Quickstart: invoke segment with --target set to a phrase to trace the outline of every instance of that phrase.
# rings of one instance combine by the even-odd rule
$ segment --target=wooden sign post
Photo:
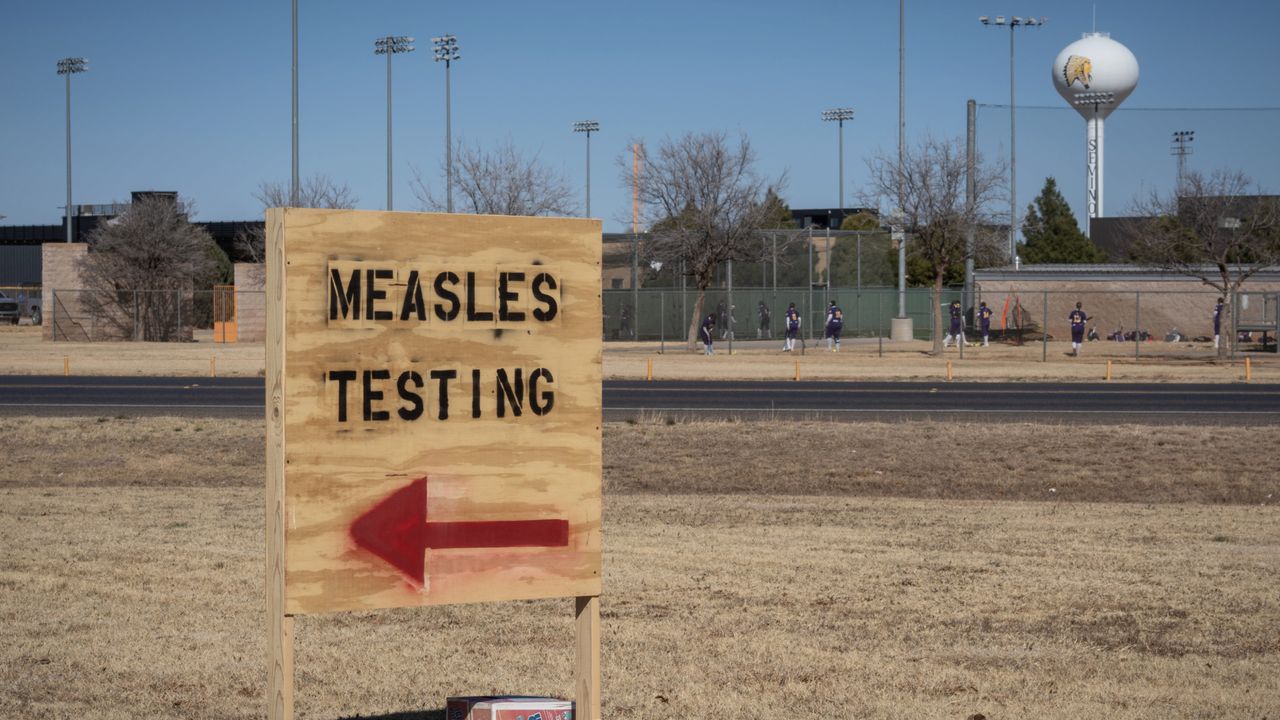
[[[274,208],[267,213],[267,458],[266,517],[269,655],[268,718],[293,718],[293,617],[302,614],[470,602],[560,597],[576,597],[576,700],[579,719],[599,718],[599,597],[601,590],[601,367],[600,222],[582,219],[497,217]]]

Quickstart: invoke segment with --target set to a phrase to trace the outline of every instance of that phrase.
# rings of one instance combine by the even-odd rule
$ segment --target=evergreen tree
[[[1071,209],[1057,187],[1055,178],[1047,177],[1040,195],[1028,207],[1022,228],[1025,242],[1021,252],[1023,261],[1030,264],[1063,263],[1069,264],[1098,263],[1107,261],[1107,254],[1095,245],[1079,228]]]
[[[861,231],[875,231],[881,229],[881,223],[880,218],[870,212],[864,210],[845,217],[841,224],[840,230]]]

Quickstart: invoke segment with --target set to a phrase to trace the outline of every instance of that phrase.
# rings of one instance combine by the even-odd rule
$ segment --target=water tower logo
[[[1113,40],[1106,33],[1088,33],[1062,50],[1053,63],[1052,76],[1057,91],[1086,121],[1086,203],[1088,219],[1103,217],[1104,120],[1132,93],[1138,82],[1139,72],[1136,58],[1125,46]]]
[[[1071,55],[1063,66],[1063,74],[1067,87],[1070,87],[1078,80],[1085,89],[1089,89],[1092,78],[1092,63],[1089,58],[1075,55]]]

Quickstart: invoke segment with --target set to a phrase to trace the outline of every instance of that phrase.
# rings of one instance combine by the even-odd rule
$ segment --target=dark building
[[[1132,243],[1134,228],[1141,224],[1150,222],[1151,218],[1135,217],[1102,217],[1089,220],[1089,238],[1097,247],[1106,253],[1108,263],[1123,263],[1131,260],[1130,250]]]
[[[1152,222],[1152,218],[1130,216],[1132,217],[1108,217],[1092,219],[1089,224],[1091,241],[1107,254],[1108,262],[1117,263],[1131,262],[1134,258],[1131,251],[1135,233],[1141,231],[1148,223]],[[1274,195],[1241,196],[1229,204],[1224,202],[1223,196],[1203,198],[1202,202],[1215,203],[1209,207],[1228,207],[1227,213],[1234,213],[1236,218],[1258,212],[1260,207],[1266,212],[1266,205],[1270,205],[1274,213],[1280,206],[1280,196]],[[1182,197],[1178,199],[1179,213],[1187,211],[1187,204],[1196,202],[1198,198]],[[1233,217],[1229,214],[1222,218],[1223,222],[1229,222]]]
[[[819,208],[815,209],[791,209],[791,216],[798,229],[840,229],[845,218],[862,213],[866,213],[879,218],[880,214],[878,209],[870,208]]]
[[[66,241],[65,219],[57,224],[45,225],[0,226],[0,286],[39,285],[42,274],[40,246],[46,243],[60,243]],[[102,224],[108,222],[126,210],[130,204],[110,203],[73,205],[73,242],[83,243]],[[244,261],[236,247],[236,239],[240,234],[264,229],[264,221],[226,221],[193,223],[206,229],[220,248],[233,262]],[[131,203],[148,198],[167,199],[177,203],[179,193],[172,191],[135,191],[131,193]]]

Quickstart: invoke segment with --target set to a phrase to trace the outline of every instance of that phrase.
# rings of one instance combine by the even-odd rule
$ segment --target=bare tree
[[[454,181],[462,206],[461,212],[493,215],[541,216],[577,214],[577,207],[565,177],[544,164],[537,153],[527,157],[507,139],[489,152],[480,147],[456,143],[454,153],[455,170]],[[418,169],[414,167],[413,191],[423,210],[444,211],[447,205],[435,194]]]
[[[123,214],[96,229],[88,238],[89,250],[80,261],[81,276],[87,290],[82,299],[83,305],[99,322],[114,330],[112,336],[151,341],[168,341],[185,339],[182,329],[193,321],[193,289],[207,287],[216,279],[218,247],[205,228],[189,223],[192,204],[163,197],[144,197],[131,204]]]
[[[1199,280],[1218,291],[1225,300],[1221,323],[1228,328],[1232,327],[1231,316],[1235,296],[1246,281],[1257,272],[1280,265],[1280,198],[1261,195],[1253,181],[1241,171],[1221,170],[1208,175],[1193,171],[1187,172],[1176,191],[1166,195],[1155,192],[1136,202],[1132,214],[1138,218],[1125,225],[1132,242],[1131,252],[1135,260]],[[1227,342],[1219,344],[1219,356],[1224,357],[1230,353],[1236,339],[1227,331]]]
[[[678,139],[666,138],[652,153],[641,154],[637,191],[651,233],[646,254],[664,264],[684,262],[685,273],[693,278],[698,291],[686,337],[691,351],[695,348],[707,288],[712,284],[718,264],[727,261],[756,262],[765,250],[758,234],[761,228],[777,223],[779,201],[777,193],[785,183],[785,176],[769,184],[755,170],[755,155],[745,135],[731,142],[725,132],[689,133]],[[619,158],[623,184],[630,188],[633,178],[629,158]]]
[[[298,207],[334,209],[353,209],[359,200],[345,183],[340,185],[327,175],[319,174],[303,179],[298,190]],[[265,234],[262,228],[253,227],[238,232],[235,241],[236,250],[251,261],[259,263],[264,261]],[[252,195],[266,208],[291,206],[290,190],[287,183],[263,181]]]
[[[926,264],[931,283],[933,312],[933,354],[941,353],[943,340],[941,293],[948,270],[963,266],[966,250],[965,229],[988,222],[996,215],[988,209],[1002,188],[1003,168],[986,164],[979,155],[974,168],[975,203],[971,209],[966,202],[967,161],[964,145],[960,139],[943,140],[928,137],[915,147],[906,150],[900,167],[897,155],[881,152],[867,160],[871,178],[868,194],[873,200],[895,206],[901,203],[902,222],[910,235],[913,252]],[[976,243],[991,243],[993,235],[986,233],[975,233]],[[986,250],[979,246],[976,253],[981,254]]]

